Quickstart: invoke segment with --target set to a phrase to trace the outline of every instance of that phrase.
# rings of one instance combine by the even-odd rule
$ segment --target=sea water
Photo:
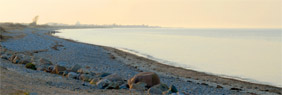
[[[165,64],[176,66],[226,77],[229,77],[256,83],[267,84],[282,87],[282,46],[281,36],[282,32],[281,29],[196,29],[174,28],[96,28],[92,29],[68,29],[58,30],[61,32],[54,35],[64,38],[67,38],[87,43],[93,44],[113,47],[161,62]]]

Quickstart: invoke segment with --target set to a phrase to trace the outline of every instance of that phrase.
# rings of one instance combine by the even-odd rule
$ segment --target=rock
[[[42,65],[52,65],[52,62],[44,58],[40,58],[39,61]]]
[[[142,82],[146,83],[148,85],[145,87],[149,88],[160,83],[160,80],[157,74],[152,72],[142,72],[136,75],[130,79],[128,80],[128,84],[129,86],[135,83]]]
[[[123,84],[118,87],[121,89],[129,89],[129,88],[128,84]]]
[[[59,74],[59,72],[62,72],[66,70],[66,68],[62,66],[56,65],[55,66],[52,72],[53,73]]]
[[[90,82],[90,84],[95,84],[100,80],[97,78],[93,78]]]
[[[172,84],[169,88],[169,90],[173,93],[177,93],[178,92],[177,88],[173,85]]]
[[[6,60],[10,60],[8,59],[12,56],[10,54],[4,53],[5,54],[1,54],[1,58]]]
[[[217,84],[216,88],[224,88],[222,86],[218,85]]]
[[[36,66],[34,64],[30,63],[29,63],[25,65],[25,67],[31,69],[36,70]]]
[[[88,69],[84,68],[79,68],[81,69],[77,70],[78,73],[83,74],[90,74],[90,71]]]
[[[33,62],[31,61],[31,57],[26,55],[24,56],[23,56],[22,60],[21,58],[18,64],[25,64]]]
[[[132,89],[139,91],[145,91],[146,90],[146,86],[147,84],[143,82],[139,82],[137,83],[135,85],[135,83],[129,86],[130,90],[134,90]]]
[[[12,61],[12,63],[17,64],[19,61],[21,57],[19,56],[15,56]]]
[[[161,94],[165,91],[169,90],[168,86],[165,84],[157,84],[159,85],[152,86],[148,91],[148,93],[149,95],[154,94]]]
[[[85,81],[89,82],[95,77],[89,74],[81,74],[79,77],[79,79]]]
[[[69,72],[67,76],[69,78],[78,79],[79,74],[78,74],[74,72]]]
[[[48,66],[47,70],[44,72],[52,73],[52,72],[54,68],[54,67],[55,66],[51,65],[49,66]],[[55,72],[54,71],[54,73],[55,73]]]
[[[162,92],[162,95],[169,95],[174,94],[169,90]]]
[[[67,76],[69,72],[68,71],[64,71],[63,74],[63,76]]]
[[[241,90],[243,89],[237,88],[230,88],[230,90],[242,91]]]
[[[97,76],[102,78],[107,76],[112,74],[110,73],[101,73],[97,74]]]
[[[80,65],[76,64],[73,66],[72,66],[70,70],[73,72],[77,72],[81,67]]]
[[[17,55],[12,55],[10,56],[9,57],[9,61],[13,61],[13,60],[16,56]]]
[[[36,66],[37,70],[40,71],[47,71],[48,69],[48,67],[44,65],[43,66],[37,65]]]
[[[115,74],[111,74],[113,75],[110,75],[106,77],[105,77],[101,80],[96,83],[96,85],[99,87],[97,88],[104,89],[118,89],[120,85],[124,83],[123,79],[119,76]]]

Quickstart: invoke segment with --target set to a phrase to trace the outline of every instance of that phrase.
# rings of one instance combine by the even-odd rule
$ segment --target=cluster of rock
[[[147,91],[148,94],[159,94],[168,95],[172,94],[175,95],[180,94],[174,85],[168,86],[165,84],[160,83],[160,79],[156,73],[150,72],[142,72],[136,75],[128,80],[126,80],[116,74],[106,73],[99,73],[93,72],[88,69],[81,66],[77,64],[69,68],[56,64],[54,64],[50,61],[44,58],[39,58],[34,56],[30,56],[22,53],[17,53],[1,48],[1,58],[7,60],[8,60],[15,64],[21,64],[25,65],[26,68],[34,70],[43,71],[49,73],[61,75],[66,77],[69,78],[81,80],[97,86],[100,89],[125,89],[141,91]]]

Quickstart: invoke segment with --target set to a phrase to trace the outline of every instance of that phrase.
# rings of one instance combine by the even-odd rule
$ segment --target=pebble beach
[[[1,73],[1,86],[0,91],[1,95],[12,94],[24,94],[26,93],[31,95],[52,94],[63,95],[70,94],[89,95],[87,94],[108,95],[157,95],[161,94],[168,95],[240,95],[281,95],[282,91],[282,88],[268,85],[258,84],[218,76],[172,66],[166,65],[153,60],[148,59],[120,50],[110,47],[101,46],[78,42],[68,39],[64,39],[51,35],[56,32],[56,29],[48,28],[25,27],[18,29],[6,29],[5,32],[1,32],[1,36],[6,36],[7,38],[1,38],[1,57],[0,61]],[[157,75],[159,82],[152,82],[151,87],[146,79],[148,77],[134,80],[138,78],[138,74],[144,74],[144,72],[152,72],[149,74],[153,76]],[[28,62],[22,61],[22,64],[19,57],[19,61],[9,60],[12,55],[18,56],[22,55],[22,58],[29,58]],[[26,65],[30,63],[35,66],[36,69],[31,69]],[[135,81],[139,80],[146,80],[139,83]],[[148,84],[143,87],[142,84],[143,82]],[[49,65],[41,65],[47,63]],[[103,84],[108,83],[107,86]],[[171,89],[178,89],[176,91]]]

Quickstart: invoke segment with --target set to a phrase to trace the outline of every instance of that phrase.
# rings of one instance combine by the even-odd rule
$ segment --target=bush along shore
[[[0,46],[1,48],[1,55],[0,57],[5,60],[7,60],[14,64],[20,64],[24,65],[26,69],[30,69],[39,71],[43,71],[47,73],[50,73],[60,75],[65,77],[83,81],[88,82],[93,85],[97,86],[97,88],[102,89],[123,89],[137,91],[145,92],[149,95],[157,94],[168,95],[183,95],[186,93],[179,92],[175,86],[171,85],[169,86],[160,82],[160,78],[159,77],[156,73],[152,72],[141,72],[137,74],[133,77],[129,79],[125,79],[121,77],[116,74],[108,73],[98,73],[91,71],[86,67],[83,67],[77,64],[69,68],[59,65],[62,64],[66,64],[64,63],[60,63],[54,64],[49,60],[44,58],[40,58],[36,56],[32,56],[32,54],[30,54],[19,52],[14,52]]]

